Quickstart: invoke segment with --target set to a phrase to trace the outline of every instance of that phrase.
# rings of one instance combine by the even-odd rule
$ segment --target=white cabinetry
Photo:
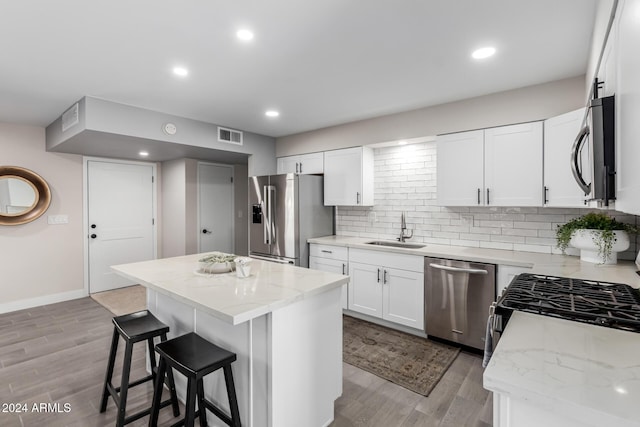
[[[500,297],[503,291],[511,282],[514,277],[522,273],[527,273],[531,271],[531,268],[527,267],[514,266],[506,265],[499,265],[497,270],[496,291],[496,299]]]
[[[347,275],[349,270],[348,261],[348,248],[336,246],[316,244],[310,244],[309,268],[333,273]],[[348,309],[348,284],[342,285],[342,309]]]
[[[572,145],[582,126],[585,115],[585,108],[573,111],[545,120],[544,129],[544,205],[550,207],[584,207],[585,195],[577,184],[571,172],[570,162]],[[585,156],[582,165],[588,164],[588,155],[587,150],[582,150]],[[589,168],[584,168],[585,174]],[[590,181],[590,177],[585,178]]]
[[[484,172],[484,130],[471,131],[445,135],[437,137],[437,194],[438,204],[442,206],[467,206],[483,204]]]
[[[540,206],[542,202],[542,160],[543,153],[542,122],[533,122],[449,135],[438,137],[437,144],[437,164],[438,204],[445,206],[468,206],[472,205],[509,206]]]
[[[542,202],[542,178],[543,144],[542,122],[534,122],[488,129],[485,130],[485,179],[486,205],[499,206],[540,206]]]
[[[368,147],[357,147],[345,149],[328,151],[324,152],[324,205],[329,206],[372,206],[374,201],[373,190],[374,171],[373,166],[373,150]]]
[[[598,95],[600,97],[610,96],[615,94],[617,90],[617,67],[617,46],[618,20],[616,16],[613,22],[612,27],[603,50],[601,61],[597,74],[598,79],[601,85]]]
[[[280,174],[290,173],[303,174],[320,174],[324,173],[324,157],[322,152],[314,153],[301,155],[281,157],[277,158],[277,173]]]
[[[638,46],[640,46],[640,25],[638,25],[638,12],[640,8],[640,0],[622,0],[618,3],[617,16],[617,24],[612,29],[612,33],[616,33],[615,48],[617,61],[616,106],[616,161],[617,165],[616,184],[617,198],[615,204],[616,210],[640,216],[640,168],[637,163],[640,158],[640,119],[640,55],[638,55]]]
[[[405,255],[375,251],[371,251],[352,248],[349,252],[349,269],[351,280],[349,287],[349,309],[358,312],[421,330],[424,330],[424,260],[423,256]]]

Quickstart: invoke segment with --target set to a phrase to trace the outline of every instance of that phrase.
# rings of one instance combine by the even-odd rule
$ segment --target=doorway
[[[198,209],[199,253],[217,251],[228,253],[234,253],[235,240],[234,227],[234,185],[233,181],[234,169],[231,165],[198,162]]]
[[[133,282],[115,274],[109,267],[114,265],[155,259],[157,255],[156,244],[156,189],[155,185],[156,165],[150,163],[121,161],[105,159],[85,158],[85,227],[87,234],[85,252],[87,265],[85,276],[89,293],[106,291],[133,285]]]

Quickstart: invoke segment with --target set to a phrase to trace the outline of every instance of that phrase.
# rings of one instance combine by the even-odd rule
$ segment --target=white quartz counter
[[[514,312],[484,374],[484,388],[494,392],[494,427],[546,426],[550,427],[617,426],[640,426],[640,334],[521,312]],[[329,236],[309,240],[310,243],[483,262],[532,268],[533,273],[614,283],[623,283],[640,289],[640,277],[636,273],[637,267],[633,262],[621,261],[614,267],[583,262],[577,257],[571,256],[436,245],[429,244],[419,249],[392,248],[365,244],[372,239]]]
[[[599,265],[579,261],[579,257],[563,255],[549,254],[453,246],[426,244],[424,248],[416,249],[398,248],[365,244],[375,239],[338,236],[328,236],[308,240],[309,243],[321,244],[398,253],[446,258],[532,268],[533,273],[618,283],[624,283],[636,288],[640,288],[640,277],[634,272],[638,269],[632,261],[621,261],[616,265]]]
[[[557,420],[561,416],[566,417],[566,423],[557,425],[570,425],[599,426],[640,426],[640,334],[516,311],[512,316],[495,352],[484,373],[484,385],[488,390],[506,395],[513,399],[526,402],[554,415]],[[517,423],[507,423],[507,425],[522,425]]]
[[[345,276],[283,264],[253,259],[251,263],[251,276],[247,278],[237,278],[235,272],[221,274],[207,275],[198,274],[198,259],[202,258],[203,254],[191,255],[112,266],[115,272],[154,290],[200,309],[209,314],[234,325],[250,320],[309,297],[337,288],[348,282],[349,278]]]

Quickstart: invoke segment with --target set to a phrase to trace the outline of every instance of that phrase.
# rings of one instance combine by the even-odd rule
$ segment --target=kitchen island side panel
[[[271,406],[270,410],[272,419],[278,421],[272,427],[328,426],[334,420],[334,402],[342,393],[342,319],[341,288],[336,288],[275,311],[270,314],[270,356],[271,376],[270,385]]]

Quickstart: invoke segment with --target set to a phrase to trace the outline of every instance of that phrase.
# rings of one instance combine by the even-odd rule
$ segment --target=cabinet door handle
[[[332,251],[328,250],[321,250],[321,252],[326,253],[332,254]]]
[[[377,281],[379,284],[380,280],[380,270],[378,267],[377,272]]]
[[[548,204],[549,200],[548,199],[548,194],[549,188],[546,186],[543,187],[544,191],[544,203],[542,204]]]
[[[481,190],[479,187],[477,190],[477,204],[480,205],[481,203],[481,199],[480,201],[481,195]]]
[[[298,172],[299,170],[299,165],[298,167],[299,163],[297,162],[295,163],[296,167],[296,173],[300,173]]]
[[[299,173],[302,174],[302,162],[300,162],[299,165]]]
[[[387,282],[387,270],[385,270],[387,269],[383,270],[383,284],[386,284]]]
[[[359,206],[360,202],[360,194],[361,193],[357,192],[356,204],[358,204]]]
[[[487,197],[486,204],[489,205],[490,203],[490,196],[489,198],[490,191],[488,187],[486,190]]]
[[[342,265],[342,274],[345,275],[346,273],[345,274],[346,265],[344,262]]]

